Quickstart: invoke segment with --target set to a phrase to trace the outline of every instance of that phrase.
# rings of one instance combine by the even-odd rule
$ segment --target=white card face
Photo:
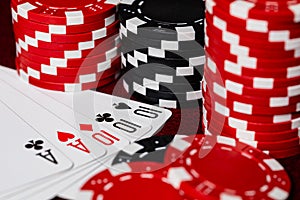
[[[68,173],[68,176],[58,182],[57,182],[46,189],[46,188],[42,190],[44,192],[40,192],[30,195],[30,199],[35,200],[45,199],[50,198],[50,197],[49,197],[45,196],[44,191],[49,190],[53,192],[51,193],[56,195],[50,196],[52,197],[51,198],[58,197],[60,197],[66,199],[75,199],[78,192],[78,186],[80,189],[80,187],[85,181],[88,176],[89,178],[89,174],[98,169],[106,167],[103,164],[104,161],[98,162],[100,161],[95,161],[85,166],[72,171],[72,173]],[[45,193],[49,193],[48,191]]]
[[[81,141],[89,150],[91,152],[91,156],[95,158],[103,157],[102,147],[105,149],[105,156],[120,150],[125,146],[129,145],[129,140],[121,136],[106,129],[102,129],[98,124],[95,129],[95,126],[91,124],[95,122],[82,115],[76,115],[76,119],[72,109],[42,93],[37,90],[33,87],[25,84],[21,81],[11,76],[15,75],[8,75],[5,73],[1,73],[0,79],[5,79],[3,86],[8,85],[11,90],[7,92],[13,93],[12,88],[16,90],[16,96],[22,103],[23,98],[30,99],[34,102],[38,103],[51,113],[49,114],[54,114],[71,126],[80,129],[88,126],[88,130],[83,131],[79,133]],[[33,195],[38,191],[43,190],[43,199],[53,196],[53,190],[47,190],[45,189],[51,187],[51,184],[56,185],[54,180],[49,180],[51,181],[41,184],[36,187],[32,187],[32,190],[25,189],[26,191],[19,190],[14,194],[22,192],[22,194],[15,195],[12,199],[16,198],[22,198]],[[68,174],[73,172],[70,171],[62,176],[55,179],[58,183],[62,181]],[[64,136],[68,137],[69,132],[62,131],[63,135]],[[64,186],[62,184],[61,187],[57,189],[59,189]],[[35,105],[34,107],[39,107]],[[13,83],[13,86],[10,84]],[[27,96],[23,96],[26,94]]]
[[[115,132],[100,125],[96,124],[96,122],[85,116],[75,112],[69,107],[65,105],[46,95],[35,88],[29,85],[25,84],[21,80],[13,78],[5,73],[1,73],[0,79],[4,80],[6,84],[12,87],[20,93],[27,96],[30,99],[43,107],[48,111],[55,115],[60,119],[76,129],[79,130],[78,132],[85,142],[91,145],[92,153],[99,157],[102,155],[101,148],[105,149],[106,156],[117,151],[121,149],[129,144],[129,140],[121,135]],[[148,132],[152,128],[148,126],[149,129],[143,131]]]
[[[11,87],[4,81],[0,80],[0,89],[5,95],[1,96],[1,100],[16,113],[25,121],[37,131],[44,136],[47,140],[53,144],[62,152],[71,159],[74,164],[74,167],[93,161],[95,158],[95,154],[91,154],[91,150],[82,138],[80,137],[81,135],[78,131],[71,126],[60,119],[54,114],[49,112],[41,106],[30,99],[26,96]],[[98,146],[97,153],[98,158],[103,156],[106,154],[106,150],[100,146]]]
[[[90,167],[80,173],[82,175],[78,179],[68,186],[69,187],[64,188],[58,192],[57,196],[64,199],[92,199],[93,192],[91,191],[81,191],[81,187],[88,181],[93,177],[99,173],[111,167],[113,168],[112,163],[115,156],[116,155],[112,155],[102,164],[96,163],[96,165]]]
[[[53,176],[72,168],[73,164],[69,159],[32,128],[9,108],[0,101],[0,107],[1,113],[0,117],[1,123],[1,132],[2,138],[0,148],[1,155],[0,180],[0,194],[21,186]]]
[[[9,88],[7,92],[14,93],[12,87],[17,94],[13,94],[9,97],[4,98],[14,107],[16,103],[12,99],[14,98],[19,99],[19,104],[25,98],[25,105],[30,105],[29,101],[31,100],[33,105],[30,109],[23,109],[17,106],[24,118],[30,117],[26,112],[31,114],[38,113],[39,119],[45,118],[39,113],[39,109],[44,109],[50,113],[50,116],[55,115],[57,119],[65,122],[65,126],[69,128],[72,127],[80,131],[75,134],[89,150],[93,158],[98,158],[105,159],[106,157],[128,145],[129,141],[135,141],[139,138],[143,138],[151,136],[157,132],[163,125],[171,115],[171,112],[168,110],[145,104],[125,99],[91,91],[87,91],[78,99],[69,94],[42,90],[26,84],[19,79],[14,71],[8,70],[0,68],[0,79],[4,80],[2,88]],[[31,190],[27,190],[18,195],[14,199],[29,197],[38,192],[42,191],[41,195],[35,195],[40,199],[44,199],[53,197],[55,189],[51,190],[46,189],[58,185],[60,189],[70,182],[63,180],[81,168],[75,168],[57,179],[48,181],[47,183],[39,184]],[[105,102],[105,104],[99,104],[96,111],[111,112],[117,127],[112,124],[98,123],[95,119],[96,112],[91,109],[87,112],[84,107],[73,106],[74,98],[77,103],[87,105],[91,101]],[[136,124],[142,124],[142,127],[136,131],[130,133],[122,129],[131,127],[130,131],[134,130]],[[47,131],[35,123],[39,121],[31,119],[29,123],[34,124],[43,131]],[[69,130],[61,131],[65,137],[69,137],[68,133],[74,133]],[[130,109],[116,109],[110,105],[119,104],[120,108],[126,108],[130,107]],[[58,127],[55,123],[51,123],[51,128]],[[123,115],[126,122],[130,124],[122,123]],[[105,155],[103,158],[103,153],[102,148],[105,149]],[[139,106],[147,109],[145,110],[140,110]],[[73,111],[81,111],[82,114]],[[154,113],[150,112],[153,108]],[[37,109],[39,104],[41,107]],[[134,114],[135,110],[138,114]],[[151,115],[151,118],[146,117]]]
[[[169,110],[123,98],[93,91],[88,91],[72,94],[64,94],[51,91],[47,91],[43,90],[42,92],[51,97],[70,107],[75,111],[95,120],[98,124],[111,129],[121,134],[126,134],[130,138],[134,138],[134,140],[145,138],[154,135],[166,122],[171,116],[173,113]],[[153,129],[146,133],[142,129],[148,129],[149,125]]]
[[[94,122],[101,127],[105,127],[122,136],[127,138],[131,141],[134,141],[154,135],[166,122],[171,117],[172,111],[154,106],[106,94],[90,91],[86,91],[74,94],[57,92],[40,89],[25,84],[13,73],[8,73],[6,70],[0,78],[4,80],[24,94],[30,97],[35,101],[40,104],[43,104],[45,108],[47,108],[59,116],[65,115],[65,110],[58,109],[56,104],[52,101],[38,93],[39,92],[51,97],[57,101],[72,109],[71,113],[76,122],[77,118],[82,118],[81,114],[92,120]],[[104,113],[109,113],[112,115],[106,118]],[[18,80],[16,81],[12,81],[12,77]],[[108,122],[110,118],[114,120],[112,122]],[[78,126],[78,121],[73,125]],[[38,95],[38,98],[32,98]],[[6,76],[7,72],[10,76]],[[101,123],[101,118],[103,119]]]

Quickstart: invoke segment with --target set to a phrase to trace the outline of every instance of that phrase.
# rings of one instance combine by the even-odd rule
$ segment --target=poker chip
[[[185,101],[181,100],[181,101],[176,100],[164,99],[160,98],[152,97],[145,96],[139,93],[132,90],[123,78],[123,86],[127,93],[128,93],[137,99],[144,102],[152,105],[156,105],[161,107],[173,109],[188,108],[193,108],[198,107],[201,105],[201,101],[189,100],[191,101]]]
[[[56,34],[63,34],[61,35],[68,34],[75,34],[87,32],[92,31],[99,29],[103,27],[106,27],[110,25],[114,22],[116,21],[116,14],[112,14],[112,15],[105,18],[101,18],[91,23],[81,24],[80,26],[74,25],[61,25],[49,24],[49,25],[41,23],[38,23],[34,21],[29,20],[25,18],[21,15],[18,15],[16,10],[12,7],[11,9],[12,13],[13,22],[26,25],[27,28],[31,30],[38,30],[45,33]]]
[[[184,71],[184,67],[189,67],[193,68],[198,67],[199,71],[200,71],[199,67],[203,66],[205,62],[205,56],[196,57],[192,57],[188,59],[186,59],[180,55],[173,54],[173,58],[160,58],[154,53],[153,55],[149,55],[148,53],[143,53],[148,50],[146,49],[137,49],[139,50],[134,50],[123,55],[128,61],[129,62],[136,67],[143,64],[147,63],[148,64],[153,63],[157,63],[165,65],[168,67],[177,68],[183,68]],[[151,54],[151,50],[148,52]],[[203,54],[204,56],[204,51]]]
[[[17,1],[13,0],[10,6],[16,10],[16,14],[28,20],[34,21],[38,23],[46,23],[58,25],[80,25],[95,22],[97,18],[105,18],[112,15],[116,12],[116,5],[109,1],[99,1],[93,0],[87,1],[83,1],[72,3],[68,2],[54,1],[49,2],[47,1],[37,1],[25,0]]]
[[[116,4],[119,2],[109,1],[83,1],[74,3],[55,1],[50,2],[25,0],[17,1],[13,0],[11,4],[12,17],[17,53],[16,63],[20,77],[26,82],[32,85],[46,89],[64,92],[74,92],[98,88],[108,84],[116,80],[121,71],[121,67],[119,55],[119,40],[118,31],[120,23],[116,16]]]
[[[116,21],[115,22],[107,27],[106,27],[89,32],[76,34],[72,34],[66,35],[45,33],[40,31],[36,31],[27,29],[23,29],[16,24],[14,26],[14,32],[18,35],[26,35],[30,37],[35,38],[40,41],[48,42],[61,43],[76,43],[84,41],[89,41],[94,40],[101,39],[110,35],[115,34],[118,29],[119,23],[120,22]]]
[[[87,182],[83,184],[77,197],[80,199],[115,199],[120,197],[118,191],[122,191],[122,197],[132,199],[137,199],[144,195],[146,199],[161,198],[162,196],[166,199],[220,199],[224,198],[235,199],[287,199],[291,188],[291,183],[287,174],[282,166],[274,159],[270,157],[267,153],[271,155],[286,156],[297,149],[295,147],[278,151],[269,151],[263,152],[242,142],[223,136],[211,136],[210,135],[175,135],[175,137],[163,136],[156,136],[133,143],[117,154],[112,164],[105,168],[100,168],[98,173],[89,178]],[[240,179],[232,179],[232,177],[239,177],[248,183],[240,185]],[[220,170],[221,163],[224,167]],[[242,173],[245,169],[248,173]],[[230,163],[230,167],[226,167]]]
[[[142,45],[160,49],[165,50],[195,50],[200,49],[198,48],[202,46],[200,44],[192,40],[186,41],[174,41],[156,40],[147,38],[147,40],[141,37],[137,37],[135,34],[131,34],[131,32],[126,31],[126,36],[123,32],[123,31],[125,28],[122,29],[121,27],[120,32],[120,38],[126,37],[129,38],[137,43]]]
[[[159,91],[173,93],[171,92],[178,93],[183,93],[187,91],[194,91],[198,90],[198,91],[202,89],[202,82],[200,81],[197,83],[192,83],[188,84],[184,83],[167,83],[155,81],[151,79],[147,78],[144,78],[134,73],[128,73],[123,77],[126,81],[131,82],[129,81],[134,80],[134,82],[145,87],[149,88],[153,90]]]
[[[286,87],[297,87],[299,84],[299,77],[292,78],[288,79],[274,78],[254,77],[246,76],[247,75],[239,76],[227,72],[225,71],[221,71],[222,73],[222,78],[225,80],[231,80],[243,85],[247,87],[251,87],[255,89],[274,89]],[[208,74],[210,78],[215,79],[217,78],[215,77],[214,76],[214,72],[211,71],[209,65],[206,73]]]
[[[273,77],[283,79],[289,79],[299,77],[300,71],[300,66],[288,67],[285,69],[276,69],[278,68],[272,69],[256,69],[244,68],[228,60],[225,60],[222,62],[217,61],[214,63],[222,66],[224,67],[219,69],[220,72],[226,72],[231,74],[241,76],[241,77],[244,75],[249,77],[257,76],[265,78]],[[209,55],[206,56],[211,60],[213,58]]]
[[[81,50],[67,50],[63,51],[52,49],[41,49],[39,46],[38,48],[30,46],[20,39],[19,38],[18,44],[22,50],[24,50],[31,53],[35,55],[46,57],[65,58],[65,59],[80,58],[84,58],[96,56],[102,54],[118,45],[114,40],[111,42],[107,42],[107,40],[106,40],[102,43],[97,44],[97,48],[93,48]]]
[[[142,197],[148,200],[156,198],[160,199],[161,198],[168,200],[176,200],[174,199],[183,200],[187,200],[183,191],[176,189],[173,184],[164,174],[166,170],[163,169],[152,172],[144,172],[136,173],[136,169],[152,168],[150,167],[156,164],[149,162],[138,162],[134,163],[125,163],[114,165],[110,168],[99,171],[99,173],[92,177],[81,187],[80,192],[77,197],[77,199],[95,199],[100,198],[104,200],[107,199],[120,199],[120,191],[122,191],[122,198],[127,199],[139,199]]]
[[[120,66],[120,59],[112,61],[106,61],[105,63],[101,63],[101,68],[99,67],[96,71],[93,67],[92,71],[96,73],[82,73],[82,71],[79,72],[74,74],[74,76],[70,76],[68,73],[69,76],[57,75],[50,75],[42,73],[39,71],[26,66],[22,63],[17,60],[17,64],[20,70],[22,70],[29,76],[39,80],[48,82],[67,83],[81,83],[94,82],[97,80],[101,81],[101,80],[112,76],[116,74],[120,69],[119,64]]]
[[[199,83],[201,83],[203,76],[203,68],[205,61],[205,52],[203,48],[204,42],[204,2],[194,1],[193,0],[183,3],[179,1],[175,3],[172,1],[159,2],[147,0],[135,0],[133,1],[122,1],[118,6],[118,11],[120,23],[120,31],[122,66],[124,69],[124,86],[126,91],[135,96],[139,100],[165,107],[172,108],[189,107],[197,104],[202,97],[200,93]],[[168,12],[171,8],[174,11],[180,11],[178,17]],[[149,80],[154,81],[153,84],[143,82]],[[190,15],[182,14],[187,11]],[[195,104],[190,102],[195,100]],[[163,11],[158,14],[159,10]]]
[[[104,38],[96,40],[79,42],[80,43],[70,43],[68,44],[64,43],[60,43],[46,42],[38,40],[35,38],[25,35],[19,35],[17,41],[23,49],[27,50],[25,49],[29,48],[26,46],[30,46],[43,49],[49,50],[64,51],[87,50],[92,49],[98,46],[99,45],[106,47],[107,43],[109,45],[113,43],[114,42],[115,44],[119,44],[119,37],[117,36],[113,36],[108,38]]]
[[[93,82],[81,83],[60,83],[54,82],[40,81],[40,80],[30,76],[24,72],[24,70],[18,68],[17,70],[20,77],[23,81],[34,86],[49,90],[53,90],[63,92],[77,92],[102,87],[112,82],[117,79],[115,78],[119,75],[115,74],[112,76],[99,81],[99,80]]]
[[[298,145],[297,147],[286,149],[277,151],[273,151],[267,150],[269,151],[265,151],[263,152],[269,155],[278,159],[281,159],[294,156],[298,155],[300,152],[300,148]]]
[[[248,104],[254,103],[257,105],[264,107],[278,107],[287,106],[291,104],[296,104],[300,101],[300,97],[298,96],[289,97],[287,96],[274,96],[264,97],[262,93],[257,93],[262,96],[253,96],[245,95],[239,91],[237,90],[229,89],[231,88],[227,89],[222,85],[224,84],[219,84],[214,82],[210,83],[203,79],[203,91],[207,92],[208,94],[212,93],[214,99],[217,99],[222,102],[226,102],[228,98],[229,99],[237,99],[245,103],[250,103]],[[210,92],[207,90],[208,86],[209,87]]]
[[[300,110],[300,105],[299,103],[292,105],[294,104],[288,105],[290,106],[280,107],[274,108],[262,107],[252,104],[248,104],[241,102],[237,101],[233,101],[227,100],[226,103],[220,102],[217,100],[213,99],[212,101],[211,99],[211,105],[208,101],[207,105],[211,107],[214,107],[215,111],[222,112],[222,114],[230,116],[231,111],[242,114],[249,115],[272,115],[283,114],[281,115],[292,113],[298,113]],[[206,97],[206,100],[210,101],[209,97]]]
[[[41,65],[32,61],[28,60],[27,58],[22,55],[20,55],[16,58],[16,62],[19,62],[26,66],[27,70],[32,71],[34,71],[31,73],[36,73],[42,76],[48,77],[47,76],[47,75],[60,76],[70,77],[68,76],[74,77],[77,75],[86,74],[90,74],[95,72],[98,73],[102,72],[111,68],[111,64],[109,64],[113,61],[109,60],[104,62],[97,63],[93,65],[81,67],[82,68],[62,68],[46,65]],[[120,68],[120,66],[113,64],[114,67],[119,68]]]
[[[117,153],[117,154],[114,158],[112,164],[113,165],[119,164],[125,162],[125,163],[140,162],[154,162],[163,164],[164,163],[164,159],[165,151],[169,143],[173,140],[174,136],[169,135],[165,135],[163,136],[155,136],[137,141],[127,146],[123,149]]]
[[[176,179],[180,188],[186,195],[192,199],[282,199],[286,199],[289,195],[291,184],[287,174],[282,166],[274,159],[257,149],[249,145],[225,136],[193,135],[188,136],[176,135],[173,140],[169,145],[166,151],[166,163],[173,162],[172,166],[169,169],[168,175],[171,176],[173,168],[179,167],[184,167],[186,171],[181,174],[177,174]],[[232,179],[232,177],[239,177],[248,183],[241,186],[239,179]],[[278,152],[277,155],[288,155],[289,149]],[[193,178],[189,180],[183,179],[190,174]],[[220,171],[220,165],[224,166]],[[266,188],[264,191],[260,188]],[[246,169],[247,173],[243,173]]]
[[[205,7],[204,2],[190,0],[184,3],[183,2],[165,1],[164,2],[158,1],[146,1],[136,0],[134,1],[122,1],[118,6],[119,17],[122,25],[126,28],[127,32],[133,33],[137,36],[151,39],[171,41],[189,41],[193,40],[200,41],[204,41],[204,13]],[[174,13],[178,13],[175,16]]]
[[[161,107],[176,109],[183,108],[192,108],[201,105],[201,100],[202,98],[201,91],[195,91],[184,93],[177,94],[165,92],[165,93],[153,90],[151,91],[154,93],[149,92],[152,90],[144,87],[135,83],[132,86],[127,83],[125,79],[123,79],[123,87],[125,88],[126,92],[140,100],[153,105],[157,105]]]
[[[137,51],[143,54],[145,54],[140,56],[146,57],[145,56],[145,55],[151,57],[149,58],[151,59],[160,58],[176,60],[186,60],[193,63],[193,59],[197,59],[201,54],[203,58],[204,53],[200,53],[205,51],[201,48],[196,49],[198,50],[167,50],[150,47],[147,45],[140,44],[135,41],[128,38],[122,37],[122,44],[121,49],[123,54],[126,54],[130,52],[133,52]],[[145,60],[145,59],[146,58],[142,59]]]
[[[266,132],[252,131],[244,130],[236,128],[233,128],[216,120],[213,121],[214,126],[212,126],[212,120],[210,120],[211,124],[210,123],[209,129],[214,131],[210,131],[213,132],[218,131],[215,129],[221,129],[220,134],[221,132],[222,135],[223,131],[229,135],[238,139],[243,139],[251,141],[259,141],[268,142],[282,140],[287,140],[295,138],[299,136],[300,130],[299,128],[294,129],[292,130],[280,132]],[[205,135],[206,134],[210,135],[211,133],[206,129]]]
[[[160,83],[161,82],[172,83],[194,83],[198,82],[202,80],[202,76],[203,67],[181,67],[173,68],[163,64],[155,63],[143,64],[136,67],[126,60],[124,61],[123,59],[123,63],[127,64],[125,65],[127,66],[123,65],[126,70],[131,72],[143,77],[143,75],[146,77],[150,78],[154,78],[155,76],[155,80],[159,81],[161,79]]]
[[[275,158],[283,158],[299,154],[300,100],[300,45],[299,41],[300,35],[299,29],[300,3],[296,1],[274,1],[271,6],[266,1],[246,1],[230,0],[223,2],[219,0],[206,0],[205,40],[206,62],[204,66],[204,76],[202,86],[203,102],[203,124],[205,133],[211,135],[222,135],[234,138],[264,151]]]

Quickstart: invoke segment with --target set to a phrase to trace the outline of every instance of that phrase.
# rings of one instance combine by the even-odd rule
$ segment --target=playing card
[[[10,109],[0,100],[0,107],[1,113],[0,117],[1,125],[1,141],[0,150],[1,154],[0,187],[0,194],[6,193],[15,188],[24,186],[25,184],[29,184],[35,181],[39,181],[65,171],[71,168],[73,164],[70,160],[29,125]]]
[[[101,147],[105,147],[106,153],[107,155],[121,149],[122,147],[128,145],[129,141],[121,136],[110,131],[106,129],[98,129],[94,129],[92,123],[96,122],[90,120],[83,116],[78,115],[74,119],[74,113],[72,109],[54,100],[34,89],[34,88],[23,83],[18,80],[8,76],[3,75],[1,78],[6,77],[6,81],[8,81],[3,84],[3,88],[7,82],[11,83],[13,82],[15,86],[19,82],[17,85],[18,92],[13,92],[12,88],[8,89],[11,95],[17,95],[14,97],[23,100],[24,97],[28,102],[30,98],[26,98],[25,96],[20,93],[21,92],[28,94],[37,101],[43,105],[51,112],[55,111],[59,111],[59,113],[55,112],[59,117],[62,121],[67,121],[70,126],[73,126],[79,129],[83,129],[84,134],[79,133],[81,137],[76,140],[74,132],[68,131],[57,131],[57,138],[61,144],[71,139],[80,142],[81,146],[75,145],[67,145],[65,146],[76,148],[81,151],[87,153],[92,152],[91,156],[97,158],[101,157],[104,154]],[[32,191],[28,190],[22,193],[22,197],[33,193]],[[39,188],[34,188],[35,191],[39,189],[46,188],[46,184],[42,184],[37,187]],[[46,198],[53,195],[44,190],[43,194]],[[60,188],[55,184],[51,189],[54,187]],[[22,112],[26,119],[26,113]],[[36,123],[36,121],[32,121],[29,123]],[[63,179],[59,176],[59,180]],[[30,109],[26,111],[31,112]],[[38,107],[36,104],[34,107]],[[97,124],[97,128],[100,126]],[[16,195],[13,197],[16,198]],[[39,128],[43,128],[39,126]]]
[[[154,133],[158,130],[171,115],[170,111],[158,108],[163,114],[156,118],[150,120],[141,118],[145,124],[149,124],[150,121],[153,125],[152,121],[156,122],[154,129],[151,130],[151,126],[144,126],[143,132],[139,131],[138,135],[131,136],[130,134],[125,134],[120,131],[120,134],[110,134],[113,132],[108,132],[104,130],[96,132],[92,132],[95,130],[100,130],[101,124],[97,124],[97,127],[91,125],[94,123],[98,123],[92,115],[92,121],[79,114],[74,112],[71,105],[73,100],[72,96],[68,95],[56,95],[54,93],[43,90],[37,90],[36,88],[27,85],[20,81],[14,72],[3,70],[0,67],[1,76],[0,78],[5,80],[10,85],[20,92],[24,94],[32,100],[41,105],[47,110],[57,116],[62,120],[68,122],[66,123],[81,130],[81,135],[83,140],[93,151],[98,152],[99,141],[102,145],[115,143],[117,144],[121,137],[125,135],[132,141],[136,140],[135,138],[141,135],[145,137]],[[65,185],[57,184],[61,182],[69,184],[67,176],[72,178],[70,181],[81,175],[75,171],[81,171],[82,167],[72,171],[76,173],[69,172],[62,178],[60,178],[55,181],[51,180],[47,184],[43,184],[31,191],[30,190],[14,197],[23,197],[37,193],[37,191],[42,191],[41,196],[37,195],[37,199],[41,199],[51,197],[48,195],[53,195],[53,192],[60,189]],[[125,104],[118,104],[120,110],[127,110],[130,106],[134,108],[131,104],[123,105]],[[70,136],[68,132],[61,131],[61,139],[67,138]],[[118,143],[119,149],[128,144],[127,142],[122,145]],[[142,106],[147,106],[149,105],[132,102],[135,104],[139,104]],[[68,101],[72,101],[68,107],[62,103],[69,105]],[[102,100],[106,102],[109,96],[107,97]],[[57,99],[63,98],[60,103]],[[124,100],[123,98],[116,97],[119,99]],[[53,96],[50,99],[48,95]],[[146,112],[145,114],[150,114],[150,112]],[[90,137],[84,137],[90,134]],[[109,152],[115,152],[110,149]],[[129,103],[133,101],[127,100]],[[72,177],[68,176],[72,173]],[[125,141],[122,138],[121,141]],[[141,112],[137,110],[136,112]],[[96,143],[92,141],[97,141]]]
[[[148,135],[153,133],[153,128],[150,123],[142,122],[136,122],[128,120],[122,119],[120,121],[114,120],[113,124],[100,123],[95,120],[100,119],[100,116],[97,117],[93,115],[84,115],[78,112],[73,108],[72,103],[68,106],[68,101],[72,98],[72,94],[63,93],[57,92],[58,99],[53,97],[49,98],[49,94],[54,95],[56,94],[51,91],[44,90],[42,89],[38,89],[32,86],[26,84],[18,78],[15,74],[4,71],[2,71],[0,67],[1,76],[0,78],[5,81],[5,82],[37,103],[41,105],[50,112],[61,118],[67,123],[79,130],[87,132],[86,130],[83,130],[81,124],[88,124],[82,121],[88,121],[95,126],[93,130],[101,129],[101,127],[107,128],[117,134],[121,137],[124,137],[131,141],[135,141],[137,138]],[[81,103],[85,105],[87,110],[90,108],[89,103],[90,99],[86,99],[86,101]],[[111,117],[113,116],[105,118],[104,121],[106,122],[113,118]],[[78,95],[86,97],[85,92],[83,92]],[[131,135],[127,134],[126,130],[132,131]],[[164,124],[160,121],[160,127]],[[168,113],[168,118],[170,117],[170,113]],[[156,131],[159,128],[155,127]],[[61,98],[64,100],[57,100]],[[164,112],[160,115],[163,116]],[[120,127],[120,129],[115,127]]]
[[[81,177],[80,177],[72,182],[70,180],[70,184],[67,187],[62,189],[58,192],[57,197],[59,197],[65,199],[81,199],[91,199],[92,192],[86,191],[81,191],[81,188],[83,184],[84,184],[93,177],[97,174],[109,168],[114,169],[113,162],[113,160],[116,154],[114,154],[109,157],[108,157],[106,161],[101,164],[97,164],[88,168],[81,173]]]
[[[172,112],[169,110],[119,97],[93,91],[85,91],[80,93],[70,94],[65,94],[49,91],[41,90],[45,94],[52,97],[58,101],[63,103],[67,106],[72,107],[73,110],[95,120],[98,124],[111,129],[121,134],[126,134],[130,138],[134,138],[132,141],[143,138],[149,137],[157,133],[171,116]],[[151,124],[152,130],[146,133],[141,130]]]

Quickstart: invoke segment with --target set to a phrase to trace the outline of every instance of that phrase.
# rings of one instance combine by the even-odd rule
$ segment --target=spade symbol
[[[112,105],[116,108],[115,109],[121,110],[130,109],[132,108],[125,103],[121,102],[122,103],[117,103],[119,104],[115,103]]]

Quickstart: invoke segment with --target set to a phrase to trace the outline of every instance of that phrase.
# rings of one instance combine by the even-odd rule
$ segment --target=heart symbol
[[[69,139],[73,139],[75,136],[73,134],[64,132],[58,132],[60,131],[57,132],[59,141],[63,142],[67,142]]]
[[[116,109],[123,109],[121,110],[127,109],[131,109],[131,107],[126,104],[121,102],[122,103],[114,104],[112,105],[115,106]]]

